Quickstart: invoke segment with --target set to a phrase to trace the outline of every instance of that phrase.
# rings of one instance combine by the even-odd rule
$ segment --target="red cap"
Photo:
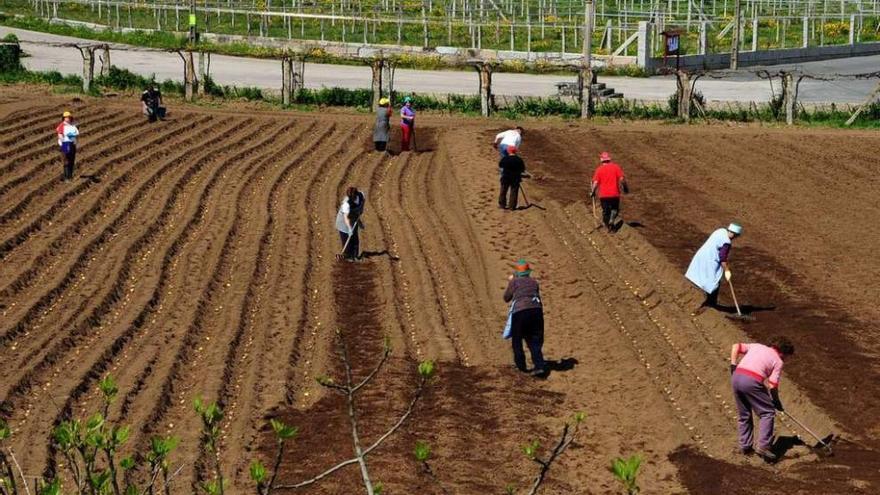
[[[604,162],[609,161],[611,161],[611,157],[609,153],[607,152],[602,152],[600,155],[600,161]]]

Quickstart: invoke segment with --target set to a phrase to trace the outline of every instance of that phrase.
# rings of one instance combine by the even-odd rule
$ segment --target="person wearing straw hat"
[[[390,104],[390,100],[384,97],[379,100],[376,112],[376,118],[374,128],[373,138],[375,150],[382,152],[386,151],[390,133],[390,121],[392,114],[392,110]]]
[[[739,446],[743,455],[750,455],[756,453],[768,461],[776,461],[778,456],[772,451],[772,443],[776,411],[784,411],[778,392],[778,388],[784,360],[793,355],[795,350],[794,346],[786,337],[775,337],[767,345],[756,343],[738,343],[732,345],[730,356],[731,383],[738,412]],[[753,410],[759,419],[759,432],[757,446],[753,442]]]
[[[591,187],[591,198],[598,196],[602,210],[602,222],[609,232],[613,231],[617,224],[620,210],[620,199],[621,193],[628,193],[629,189],[623,172],[620,166],[612,160],[609,152],[601,152],[600,157],[600,166],[594,171]]]
[[[544,336],[544,325],[542,301],[538,282],[530,276],[532,271],[528,262],[523,259],[516,261],[514,273],[508,277],[509,282],[503,296],[504,301],[511,304],[509,311],[509,338],[511,338],[514,363],[517,369],[523,372],[527,371],[523,342],[528,346],[534,368],[530,373],[534,376],[541,377],[546,375],[546,369],[542,351]]]
[[[401,151],[409,151],[414,128],[415,112],[412,106],[412,98],[408,96],[404,98],[404,105],[401,109],[400,115],[401,121]]]
[[[726,228],[720,228],[714,231],[695,254],[686,272],[685,277],[706,294],[706,298],[700,306],[694,310],[694,314],[700,314],[708,307],[717,308],[720,285],[722,276],[730,282],[732,275],[729,263],[729,258],[732,241],[741,235],[743,230],[742,226],[736,223],[732,223]]]
[[[64,111],[61,122],[56,127],[59,148],[63,158],[63,181],[68,181],[73,179],[76,154],[76,142],[79,135],[78,129],[73,122],[73,117],[71,111]]]

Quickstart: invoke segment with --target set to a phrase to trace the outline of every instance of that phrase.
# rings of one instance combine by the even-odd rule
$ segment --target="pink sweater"
[[[756,343],[738,343],[738,354],[744,355],[737,366],[736,373],[744,374],[750,376],[762,382],[767,381],[771,388],[775,388],[778,386],[783,365],[783,361],[777,351],[771,347]]]

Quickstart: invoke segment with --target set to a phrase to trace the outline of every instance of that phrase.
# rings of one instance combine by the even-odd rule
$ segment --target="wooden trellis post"
[[[193,101],[195,77],[195,69],[192,51],[187,50],[185,51],[177,51],[178,54],[184,62],[184,79],[185,101],[189,102]]]
[[[782,75],[783,103],[786,115],[786,125],[793,125],[796,114],[796,90],[793,75],[791,72],[784,72]]]

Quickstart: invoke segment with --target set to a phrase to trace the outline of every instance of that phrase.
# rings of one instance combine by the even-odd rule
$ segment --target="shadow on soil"
[[[386,492],[437,495],[445,493],[502,493],[506,485],[526,486],[536,473],[533,462],[521,454],[521,446],[536,438],[550,442],[559,432],[549,430],[542,418],[561,418],[559,423],[571,413],[561,409],[564,395],[546,391],[539,381],[520,375],[508,366],[468,367],[456,362],[439,362],[437,366],[437,375],[403,427],[368,458],[372,479],[383,484]],[[305,407],[279,407],[271,415],[299,428],[300,434],[285,452],[278,480],[280,484],[294,483],[309,478],[352,456],[351,426],[346,403],[341,394],[325,391],[319,400]],[[381,355],[385,332],[395,324],[385,321],[384,305],[393,304],[381,299],[374,266],[368,263],[338,263],[333,270],[334,299],[336,310],[335,326],[339,328],[351,359],[355,383],[372,371]],[[394,348],[388,361],[375,378],[358,393],[357,412],[362,443],[368,445],[387,431],[400,417],[411,399],[417,383],[416,362],[405,348]],[[316,484],[295,493],[338,494],[364,493],[357,464],[344,468]],[[328,343],[329,356],[302,356],[326,364],[324,373],[343,384],[344,374],[335,347]],[[443,488],[414,459],[412,453],[416,441],[426,441],[431,447],[431,467]],[[274,437],[267,426],[259,439],[260,457],[267,466],[274,456]],[[559,493],[573,493],[576,488],[551,479],[546,489]],[[571,369],[578,361],[568,358],[559,361],[559,370]],[[333,339],[333,333],[325,329],[323,339]],[[305,390],[315,390],[306,383],[298,396]],[[399,340],[409,342],[408,333]]]

